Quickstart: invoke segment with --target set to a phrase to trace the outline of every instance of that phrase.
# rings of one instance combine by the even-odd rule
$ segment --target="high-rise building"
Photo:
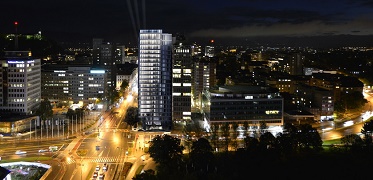
[[[6,51],[4,58],[0,59],[0,111],[5,112],[16,113],[22,115],[30,115],[34,113],[33,111],[40,105],[41,97],[41,63],[40,59],[34,59],[31,55],[31,51]]]
[[[303,70],[304,66],[305,56],[299,53],[296,53],[289,55],[284,66],[285,70],[285,72],[289,73],[291,75],[303,75]]]
[[[191,45],[190,45],[177,41],[173,46],[173,88],[173,121],[179,121],[184,122],[191,121],[191,106],[192,98],[191,94],[192,74],[192,65],[193,63]]]
[[[116,70],[115,65],[114,67],[115,62],[114,60],[116,55],[115,54],[115,47],[112,43],[108,42],[104,42],[103,39],[98,38],[94,38],[92,42],[92,64],[96,67],[101,67],[105,69],[107,73],[107,79],[108,77],[107,84],[108,88],[113,90],[115,87],[116,81],[115,83],[116,77]]]
[[[150,130],[154,129],[166,131],[171,130],[172,120],[172,34],[164,33],[159,29],[148,29],[146,30],[140,30],[139,43],[138,81],[138,109],[140,121],[142,122],[142,128],[146,130]]]
[[[208,57],[214,57],[215,56],[214,47],[215,46],[206,46],[205,49],[205,56]]]
[[[194,104],[193,106],[198,109],[202,108],[201,107],[201,96],[202,92],[206,89],[210,89],[210,88],[215,86],[216,84],[216,63],[208,61],[207,59],[201,59],[195,62],[194,61],[193,74],[193,78],[192,76],[193,81],[192,92]]]

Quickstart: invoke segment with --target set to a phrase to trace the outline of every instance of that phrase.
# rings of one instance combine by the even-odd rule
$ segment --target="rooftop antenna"
[[[17,33],[18,22],[16,21],[14,22],[15,28],[15,50],[18,50],[18,31]]]

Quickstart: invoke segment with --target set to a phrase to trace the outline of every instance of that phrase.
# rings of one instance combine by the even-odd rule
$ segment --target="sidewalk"
[[[127,175],[127,177],[122,179],[122,178],[119,180],[130,180],[137,175],[136,173],[139,167],[142,166],[142,170],[144,171],[150,169],[156,171],[156,164],[153,160],[148,153],[144,152],[146,151],[143,146],[139,146],[139,142],[138,141],[143,139],[143,134],[138,134],[134,140],[135,144],[132,148],[132,152],[128,157],[128,159],[133,159],[131,160],[127,160],[127,162],[132,162],[133,164]]]

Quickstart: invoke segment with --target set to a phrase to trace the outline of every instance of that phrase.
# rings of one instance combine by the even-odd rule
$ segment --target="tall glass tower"
[[[138,81],[138,109],[140,121],[142,122],[142,126],[144,130],[152,130],[154,129],[166,131],[170,131],[172,123],[172,34],[163,33],[161,29],[152,29],[150,30],[140,30],[139,43]]]

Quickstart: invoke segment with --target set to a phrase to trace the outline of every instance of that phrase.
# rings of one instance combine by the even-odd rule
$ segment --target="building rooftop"
[[[243,93],[249,93],[253,94],[258,93],[275,93],[280,91],[276,88],[259,86],[240,85],[235,85],[233,86],[222,86],[218,88],[220,89],[211,90],[212,93],[234,93],[238,94]]]

